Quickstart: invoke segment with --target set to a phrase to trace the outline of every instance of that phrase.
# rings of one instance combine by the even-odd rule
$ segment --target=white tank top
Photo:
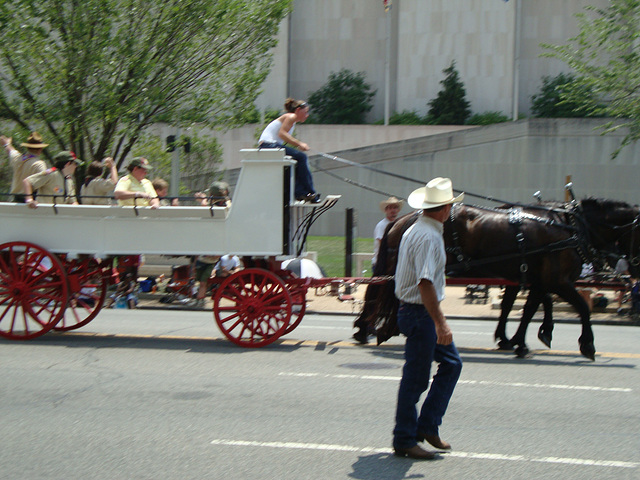
[[[262,133],[259,139],[259,143],[265,142],[268,143],[275,143],[279,145],[283,145],[283,141],[278,135],[279,132],[282,126],[282,122],[278,119],[276,119],[269,123]],[[288,133],[292,135],[295,128],[295,122],[294,124]]]

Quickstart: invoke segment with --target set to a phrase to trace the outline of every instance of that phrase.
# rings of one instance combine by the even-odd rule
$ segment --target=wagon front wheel
[[[293,302],[291,296],[282,280],[270,271],[256,268],[248,268],[235,273],[222,282],[216,291],[213,301],[213,311],[216,322],[223,333],[228,339],[239,346],[253,348],[265,346],[272,343],[282,336],[288,327],[291,316]]]
[[[53,328],[64,315],[68,299],[68,289],[64,268],[57,257],[40,246],[26,242],[10,242],[0,245],[0,336],[15,340],[28,340],[44,334]]]

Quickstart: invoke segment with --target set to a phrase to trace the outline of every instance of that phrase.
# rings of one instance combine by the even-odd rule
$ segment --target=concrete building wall
[[[375,121],[384,118],[385,86],[385,61],[388,36],[391,48],[389,93],[391,111],[413,110],[425,115],[428,101],[433,99],[441,88],[442,70],[455,61],[474,113],[497,110],[511,116],[513,109],[514,76],[516,31],[520,40],[518,59],[518,111],[527,115],[530,111],[530,97],[539,91],[542,75],[556,75],[568,68],[555,59],[541,58],[541,43],[562,44],[578,32],[575,14],[581,12],[586,5],[607,6],[608,0],[459,0],[394,0],[391,11],[385,15],[382,0],[294,0],[293,12],[283,26],[280,43],[276,50],[279,64],[270,77],[270,86],[260,100],[260,104],[280,108],[286,95],[304,99],[325,84],[330,73],[345,68],[366,74],[366,79],[377,92],[368,120]],[[520,29],[516,27],[516,7],[520,4]]]

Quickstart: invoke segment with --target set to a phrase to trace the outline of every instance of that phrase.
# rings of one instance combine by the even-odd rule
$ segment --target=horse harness
[[[460,234],[455,229],[455,220],[459,207],[451,208],[450,219],[453,230],[452,232],[453,246],[446,247],[446,252],[454,255],[458,263],[447,266],[447,274],[454,274],[467,271],[474,267],[495,263],[520,257],[520,281],[521,285],[527,284],[527,275],[529,268],[527,261],[527,256],[542,253],[549,253],[566,249],[576,249],[585,262],[586,252],[592,253],[597,251],[590,246],[586,224],[581,214],[575,210],[551,208],[543,210],[568,214],[570,219],[580,215],[580,221],[573,220],[571,225],[550,218],[546,218],[526,212],[520,207],[505,209],[482,207],[475,206],[480,209],[508,214],[508,224],[513,227],[514,235],[519,252],[478,259],[473,259],[465,255],[460,244]],[[527,248],[525,235],[522,229],[525,220],[535,221],[545,225],[558,227],[574,233],[569,238],[533,248]]]

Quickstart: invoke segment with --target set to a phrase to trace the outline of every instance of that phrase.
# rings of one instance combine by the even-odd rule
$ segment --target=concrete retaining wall
[[[620,145],[624,132],[603,136],[595,128],[605,122],[601,120],[581,119],[531,119],[411,139],[374,146],[345,150],[334,154],[347,159],[416,180],[412,182],[355,167],[347,166],[319,157],[311,157],[312,168],[316,164],[340,177],[345,177],[395,196],[406,198],[411,191],[437,176],[452,177],[454,188],[479,195],[489,196],[511,202],[530,202],[535,191],[540,190],[544,200],[563,200],[566,178],[571,175],[576,195],[580,198],[591,196],[621,200],[636,204],[640,203],[638,192],[640,145],[634,145],[623,150],[617,159],[611,160],[611,153]],[[385,196],[359,188],[321,172],[315,172],[314,177],[317,189],[324,194],[342,194],[343,198],[334,211],[324,214],[310,232],[316,235],[343,235],[345,230],[344,209],[348,207],[356,208],[358,223],[357,235],[370,238],[375,224],[383,217],[378,206]],[[489,202],[467,195],[466,203],[485,204]],[[409,208],[405,206],[401,213],[409,213]]]

